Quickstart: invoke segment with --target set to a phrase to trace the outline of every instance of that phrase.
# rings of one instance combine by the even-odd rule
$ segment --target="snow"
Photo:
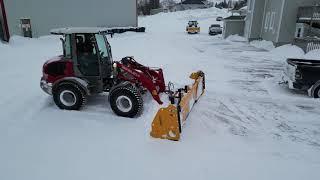
[[[254,40],[256,41],[251,41],[250,44],[251,45],[258,48],[264,49],[270,51],[274,49],[275,47],[273,43],[274,42],[263,40]]]
[[[275,47],[273,43],[274,42],[263,40],[254,40],[256,41],[251,41],[250,44],[251,45],[257,48],[263,49],[269,51],[273,54],[279,57],[282,57],[281,60],[287,58],[299,58],[316,60],[320,60],[320,50],[318,49],[313,50],[307,53],[306,53],[300,48],[294,45],[287,44],[279,47]],[[246,40],[242,37],[235,35],[232,36],[227,38],[229,40],[240,41],[244,41]]]
[[[124,33],[109,39],[113,49],[114,60],[118,60],[127,55],[134,55],[136,60],[144,64],[163,67],[166,81],[172,81],[177,88],[191,82],[188,77],[191,72],[202,69],[206,74],[206,93],[194,107],[183,129],[181,141],[177,142],[155,139],[149,136],[151,122],[159,106],[149,95],[144,97],[145,104],[143,113],[140,117],[132,119],[117,117],[112,111],[105,95],[90,98],[82,111],[62,111],[55,106],[51,98],[40,89],[39,84],[43,63],[50,58],[60,54],[61,48],[59,36],[48,36],[35,39],[27,39],[15,36],[10,43],[0,45],[0,80],[2,84],[0,90],[0,179],[6,180],[23,179],[29,180],[110,179],[199,179],[203,180],[220,179],[284,180],[319,179],[320,157],[320,101],[309,97],[304,93],[289,90],[286,86],[279,85],[286,57],[295,56],[304,56],[303,51],[295,46],[287,45],[269,51],[255,47],[238,37],[233,37],[223,40],[221,36],[208,36],[209,24],[220,23],[215,21],[217,16],[228,16],[226,11],[213,8],[160,14],[139,19],[140,26],[147,26],[147,33]],[[197,35],[189,35],[184,32],[186,24],[191,18],[198,20],[201,27],[201,33]],[[163,95],[162,100],[168,99]]]
[[[286,58],[302,58],[304,55],[305,54],[303,50],[300,48],[294,45],[288,44],[286,45],[284,45],[274,49],[275,50],[271,50],[271,52],[272,54]]]
[[[238,34],[234,35],[231,35],[226,38],[226,40],[235,42],[239,41],[237,42],[247,42],[247,39],[243,37],[238,35]]]
[[[316,60],[320,60],[320,49],[315,49],[317,50],[313,50],[307,53],[304,57],[304,58],[309,59]]]
[[[241,10],[247,10],[248,8],[248,6],[245,6],[240,9]]]

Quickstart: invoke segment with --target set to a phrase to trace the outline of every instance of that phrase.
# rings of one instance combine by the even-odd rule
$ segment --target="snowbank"
[[[304,57],[305,59],[320,60],[320,49],[316,49],[316,50],[311,51],[307,53]]]
[[[250,45],[255,46],[253,47],[264,49],[270,51],[274,49],[275,47],[273,43],[274,42],[264,40],[260,41],[256,40],[251,42],[250,41]]]
[[[278,47],[275,47],[273,43],[274,42],[264,40],[258,41],[260,40],[258,40],[250,42],[250,45],[255,46],[253,47],[264,49],[270,51],[272,55],[274,55],[279,57],[283,59],[284,58],[302,58],[307,59],[320,60],[320,49],[318,49],[311,51],[306,54],[304,52],[300,47],[293,45],[289,44]],[[239,41],[243,37],[234,36],[231,37],[227,39],[233,41],[237,40]]]
[[[297,46],[288,44],[276,48],[270,51],[272,54],[283,58],[303,58],[304,54],[305,54],[303,50]]]
[[[300,58],[305,59],[320,60],[320,49],[317,49],[309,52],[305,54],[305,52],[300,48],[294,45],[288,45],[290,44],[286,45],[285,45],[272,49],[274,50],[269,51],[274,55],[278,56],[282,58]]]
[[[226,38],[227,41],[238,42],[246,42],[247,40],[247,39],[241,36],[237,35],[231,35]]]

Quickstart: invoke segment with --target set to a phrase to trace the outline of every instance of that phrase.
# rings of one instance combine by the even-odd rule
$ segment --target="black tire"
[[[314,98],[320,98],[319,94],[320,96],[320,86],[315,89],[313,94]]]
[[[142,112],[143,106],[143,100],[141,96],[141,95],[137,89],[131,85],[129,85],[125,86],[119,87],[111,91],[109,95],[109,100],[111,107],[115,114],[119,116],[132,118],[136,116]]]
[[[83,90],[78,87],[78,86],[71,83],[63,83],[53,90],[53,98],[55,103],[60,109],[69,110],[77,110],[81,109],[84,105],[86,101],[86,96]]]

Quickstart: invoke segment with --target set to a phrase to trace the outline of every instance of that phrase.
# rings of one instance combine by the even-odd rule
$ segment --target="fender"
[[[86,81],[82,79],[75,77],[66,77],[61,79],[60,79],[54,83],[52,87],[53,87],[52,90],[56,90],[54,89],[57,88],[60,84],[65,82],[72,83],[77,85],[81,88],[83,89],[86,94],[86,95],[90,95],[89,87],[89,83]]]
[[[320,80],[316,82],[308,91],[308,95],[312,97],[314,97],[314,93],[317,88],[320,87]]]

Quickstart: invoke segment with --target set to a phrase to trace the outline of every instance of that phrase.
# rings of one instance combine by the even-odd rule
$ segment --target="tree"
[[[150,2],[149,2],[152,9],[155,9],[160,8],[160,4],[159,0],[150,0]]]
[[[139,13],[139,14],[146,15],[150,15],[151,9],[155,9],[160,8],[160,4],[159,0],[139,0],[138,3],[137,9]]]
[[[162,8],[166,8],[170,9],[171,8],[177,4],[174,0],[162,0],[160,4],[160,5]]]
[[[137,5],[137,9],[139,13],[139,14],[146,15],[150,14],[150,12],[149,1],[147,0],[139,0]]]
[[[220,9],[224,8],[228,8],[228,4],[226,0],[223,1],[219,3],[216,3],[215,7]]]
[[[233,9],[234,10],[239,10],[241,8],[238,2],[235,2]]]

